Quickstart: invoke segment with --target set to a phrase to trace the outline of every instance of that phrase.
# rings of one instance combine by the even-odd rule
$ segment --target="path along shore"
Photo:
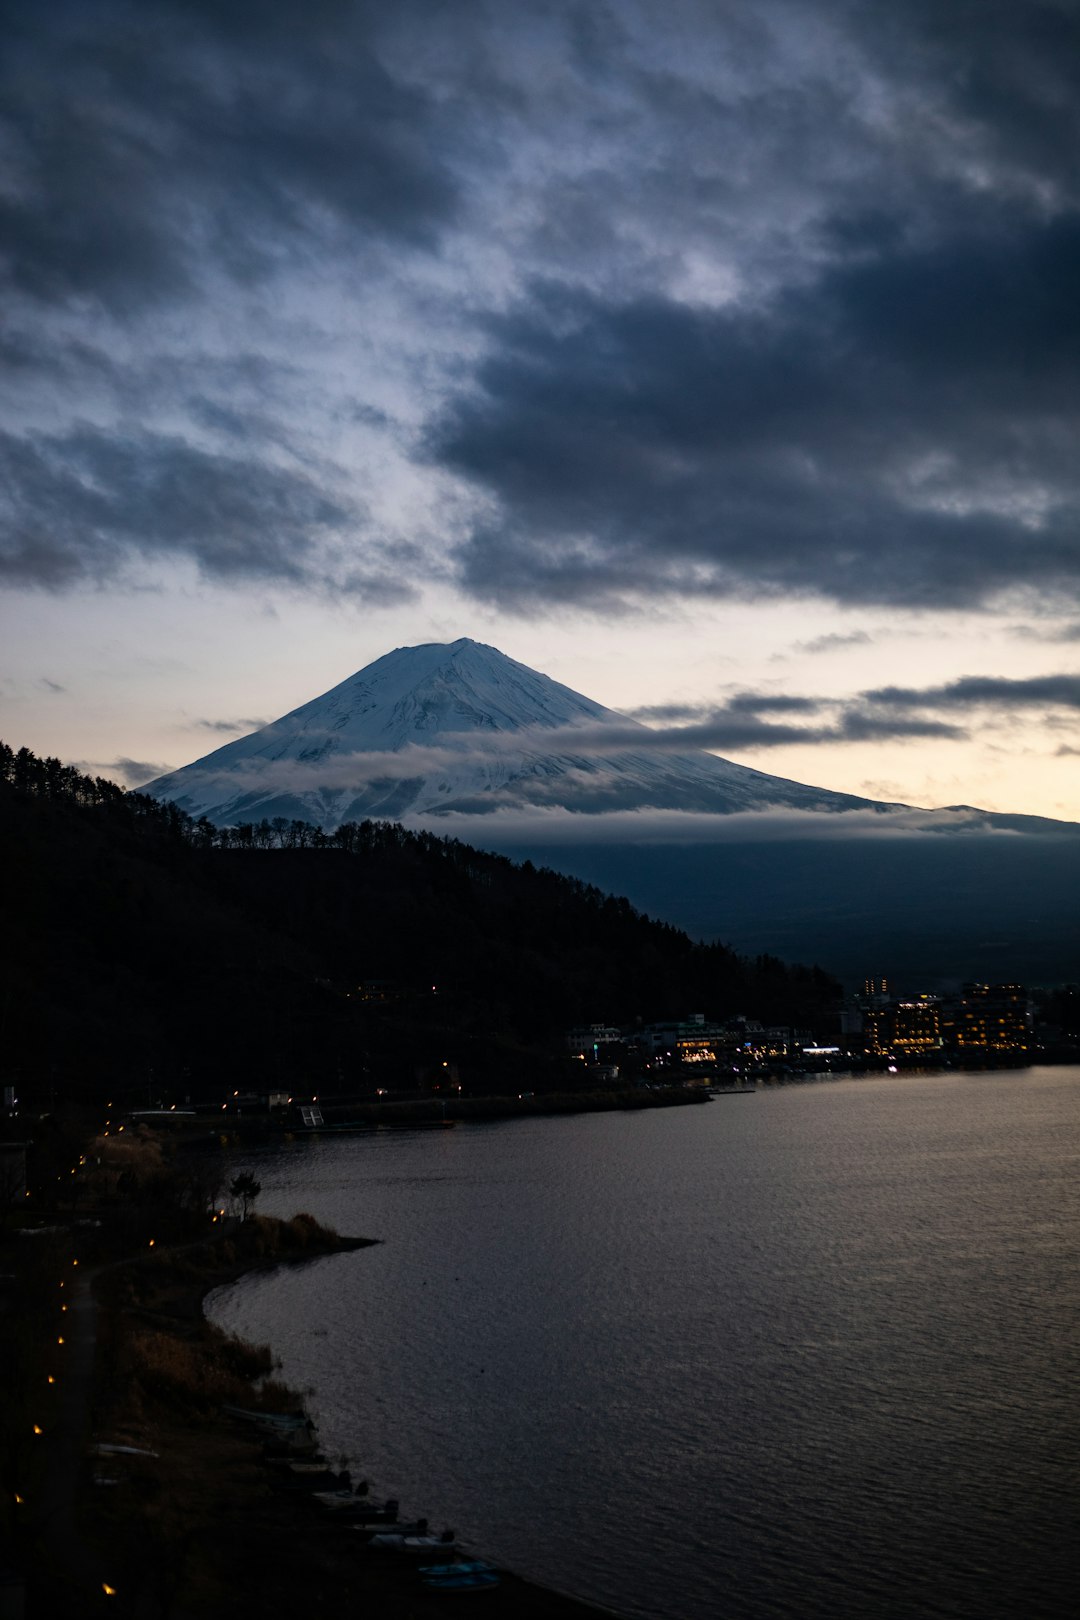
[[[255,1269],[306,1262],[366,1246],[369,1240],[342,1239],[316,1228],[286,1223],[257,1218],[210,1243],[159,1250],[136,1261],[101,1268],[93,1282],[98,1308],[79,1311],[80,1361],[96,1350],[94,1386],[87,1377],[68,1404],[62,1466],[71,1470],[82,1442],[132,1447],[85,1464],[74,1522],[61,1504],[46,1539],[51,1567],[36,1571],[28,1586],[26,1618],[107,1613],[145,1620],[268,1620],[275,1616],[336,1611],[367,1616],[372,1620],[435,1620],[460,1611],[462,1597],[429,1591],[395,1555],[360,1550],[354,1532],[322,1521],[301,1497],[273,1490],[258,1433],[222,1414],[222,1401],[297,1408],[300,1399],[280,1386],[252,1385],[252,1374],[265,1372],[270,1358],[239,1348],[206,1322],[202,1306],[207,1294]],[[499,1620],[602,1620],[608,1612],[501,1571],[499,1586],[482,1594],[485,1613]],[[63,1504],[64,1487],[58,1475],[54,1498]]]

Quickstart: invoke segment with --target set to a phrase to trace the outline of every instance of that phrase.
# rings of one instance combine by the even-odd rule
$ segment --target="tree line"
[[[74,1076],[88,1095],[127,1076],[148,1104],[167,1078],[178,1099],[241,1082],[315,1091],[387,1086],[456,1064],[472,1090],[540,1089],[569,1028],[585,1023],[635,1024],[699,1011],[714,1019],[742,1013],[766,1022],[812,1026],[835,1004],[840,989],[827,973],[764,955],[748,959],[718,942],[700,942],[588,883],[390,821],[351,822],[333,832],[280,818],[221,829],[168,803],[0,743],[0,879],[9,923],[0,940],[0,1040],[15,1078],[70,1090]],[[387,988],[381,999],[362,990],[373,982]]]
[[[0,740],[0,781],[20,795],[87,808],[105,808],[115,816],[194,849],[241,850],[332,850],[363,856],[405,851],[443,858],[455,866],[465,878],[479,885],[491,885],[497,874],[505,878],[516,870],[559,887],[579,900],[621,915],[640,915],[625,898],[607,895],[595,885],[495,853],[479,851],[459,840],[405,827],[395,822],[369,820],[345,822],[330,832],[311,822],[279,816],[220,827],[205,817],[193,817],[177,805],[135,790],[126,790],[110,779],[85,774],[53,757],[40,757],[24,746],[17,750]],[[655,926],[677,935],[680,931],[658,922]]]

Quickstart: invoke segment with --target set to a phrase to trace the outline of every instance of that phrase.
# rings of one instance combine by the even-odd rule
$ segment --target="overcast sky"
[[[318,694],[393,646],[473,635],[599,700],[762,769],[830,787],[925,805],[968,803],[1080,819],[1080,10],[1075,0],[666,0],[663,6],[626,0],[306,0],[43,0],[4,8],[0,119],[0,571],[3,577],[2,733],[9,741],[136,779],[182,763]]]

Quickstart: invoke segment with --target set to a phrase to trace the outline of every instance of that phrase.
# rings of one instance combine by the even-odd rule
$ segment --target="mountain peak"
[[[869,802],[785,781],[673,742],[482,643],[463,636],[453,642],[395,648],[327,692],[271,724],[147,785],[144,790],[221,824],[283,816],[331,827],[363,817],[437,816],[453,811],[474,813],[532,806],[589,812],[650,808],[724,813],[782,803],[812,809],[839,809]]]

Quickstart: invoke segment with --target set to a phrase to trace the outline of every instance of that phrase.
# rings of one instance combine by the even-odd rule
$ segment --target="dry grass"
[[[239,1404],[251,1401],[274,1408],[273,1394],[284,1393],[291,1406],[296,1400],[281,1386],[266,1400],[267,1390],[251,1391],[252,1380],[268,1375],[274,1363],[268,1346],[251,1346],[208,1325],[205,1333],[193,1341],[160,1331],[134,1332],[130,1343],[131,1371],[148,1397],[203,1414],[225,1402]]]

